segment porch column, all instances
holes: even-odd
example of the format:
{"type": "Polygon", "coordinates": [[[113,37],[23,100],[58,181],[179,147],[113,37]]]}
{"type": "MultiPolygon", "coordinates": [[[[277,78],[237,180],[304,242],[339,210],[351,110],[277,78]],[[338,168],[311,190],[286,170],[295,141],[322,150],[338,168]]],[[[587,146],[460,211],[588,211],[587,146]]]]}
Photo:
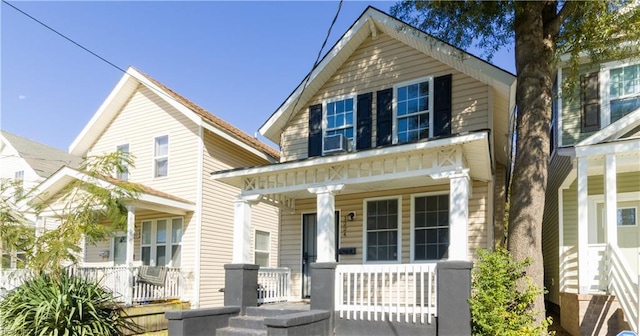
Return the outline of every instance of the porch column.
{"type": "Polygon", "coordinates": [[[616,164],[616,159],[615,154],[607,154],[605,157],[605,178],[604,176],[605,191],[606,235],[606,242],[612,245],[617,245],[617,205],[616,164]]]}
{"type": "Polygon", "coordinates": [[[587,157],[579,157],[577,160],[578,169],[577,167],[578,207],[578,223],[577,227],[578,233],[578,276],[579,294],[587,293],[589,291],[588,270],[588,170],[587,157]]]}
{"type": "Polygon", "coordinates": [[[468,200],[470,196],[470,181],[468,173],[470,169],[464,169],[450,175],[449,223],[450,228],[449,237],[449,243],[448,260],[468,261],[468,200]]]}
{"type": "Polygon", "coordinates": [[[344,186],[343,184],[339,185],[336,185],[307,189],[312,193],[316,194],[317,200],[317,256],[316,263],[329,262],[336,262],[335,255],[335,197],[334,192],[342,190],[344,186]]]}
{"type": "Polygon", "coordinates": [[[251,240],[251,206],[259,201],[260,195],[249,197],[238,197],[234,202],[234,222],[233,255],[232,264],[250,264],[251,262],[250,248],[251,240]]]}
{"type": "Polygon", "coordinates": [[[134,246],[135,222],[135,207],[132,205],[127,205],[127,236],[126,255],[126,259],[125,261],[128,268],[129,273],[128,282],[128,289],[125,293],[124,304],[128,306],[132,305],[133,295],[133,285],[134,287],[133,278],[134,246]]]}

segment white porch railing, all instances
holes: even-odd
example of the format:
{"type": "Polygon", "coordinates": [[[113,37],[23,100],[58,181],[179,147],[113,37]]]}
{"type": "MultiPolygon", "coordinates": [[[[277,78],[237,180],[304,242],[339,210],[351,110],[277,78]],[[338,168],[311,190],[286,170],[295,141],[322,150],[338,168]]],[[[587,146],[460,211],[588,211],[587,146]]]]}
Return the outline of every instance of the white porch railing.
{"type": "Polygon", "coordinates": [[[290,295],[291,271],[288,267],[278,268],[265,268],[261,267],[258,272],[258,304],[281,302],[289,301],[290,295]]]}
{"type": "Polygon", "coordinates": [[[627,320],[632,328],[636,333],[640,331],[640,275],[634,275],[620,249],[616,246],[608,244],[606,251],[608,270],[607,274],[609,287],[609,291],[616,296],[621,306],[627,320]]]}
{"type": "Polygon", "coordinates": [[[588,260],[587,263],[588,271],[589,291],[594,292],[603,292],[607,291],[607,282],[605,258],[607,248],[607,244],[589,244],[587,251],[588,260]]]}
{"type": "Polygon", "coordinates": [[[13,269],[11,270],[0,270],[0,295],[7,291],[11,290],[19,286],[31,276],[30,270],[24,269],[13,269]]]}
{"type": "Polygon", "coordinates": [[[336,269],[336,310],[341,318],[372,321],[400,321],[424,324],[432,322],[432,316],[437,316],[436,287],[436,263],[431,264],[400,264],[370,265],[338,265],[336,269]]]}

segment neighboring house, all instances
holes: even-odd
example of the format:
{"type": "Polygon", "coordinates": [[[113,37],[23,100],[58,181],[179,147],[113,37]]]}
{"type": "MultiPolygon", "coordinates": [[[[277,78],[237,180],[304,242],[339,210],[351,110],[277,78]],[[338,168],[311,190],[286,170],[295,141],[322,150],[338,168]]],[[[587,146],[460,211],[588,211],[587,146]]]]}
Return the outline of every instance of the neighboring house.
{"type": "MultiPolygon", "coordinates": [[[[560,89],[553,108],[552,137],[552,152],[550,160],[543,229],[543,241],[545,272],[545,286],[549,292],[546,299],[561,312],[562,326],[573,334],[604,335],[616,331],[615,310],[621,306],[631,327],[637,332],[639,319],[638,288],[640,257],[640,229],[638,218],[640,207],[640,60],[635,59],[582,65],[575,92],[563,93],[560,89]]],[[[559,67],[556,87],[561,88],[568,75],[568,65],[564,64],[559,67]]]]}
{"type": "MultiPolygon", "coordinates": [[[[63,166],[77,166],[80,161],[77,157],[53,147],[4,131],[0,131],[0,182],[2,186],[0,192],[0,197],[11,203],[14,211],[14,216],[22,216],[35,227],[37,223],[47,227],[55,226],[55,221],[38,220],[34,213],[25,213],[18,211],[16,202],[23,196],[27,197],[27,193],[38,184],[63,166]]],[[[0,288],[13,288],[14,286],[9,283],[11,271],[23,267],[24,252],[2,248],[3,241],[0,240],[1,261],[0,266],[0,288]]]]}
{"type": "MultiPolygon", "coordinates": [[[[138,199],[128,203],[128,229],[116,233],[110,241],[85,245],[79,272],[88,276],[104,277],[103,281],[122,295],[125,303],[156,300],[177,299],[190,302],[192,307],[204,307],[222,304],[223,294],[220,290],[225,287],[223,265],[231,261],[234,199],[240,190],[204,176],[204,172],[278,162],[277,151],[201,108],[157,81],[133,68],[129,68],[98,110],[70,146],[69,151],[74,156],[88,156],[101,155],[119,150],[133,155],[135,164],[124,173],[100,179],[92,179],[84,172],[68,167],[59,170],[39,185],[31,204],[45,203],[55,210],[61,189],[75,179],[88,180],[107,188],[124,180],[136,183],[143,188],[138,199]],[[135,270],[138,281],[146,277],[140,266],[166,266],[166,273],[160,273],[159,280],[165,286],[143,287],[136,283],[132,291],[128,284],[128,275],[135,270]]],[[[278,208],[263,204],[256,208],[249,239],[259,242],[258,252],[251,249],[251,261],[266,266],[276,266],[278,258],[278,208]]],[[[43,214],[55,217],[55,211],[43,214]]]]}
{"type": "Polygon", "coordinates": [[[338,262],[337,273],[342,283],[336,285],[336,309],[348,313],[360,312],[359,319],[378,319],[380,312],[404,314],[420,313],[422,320],[431,306],[433,265],[442,260],[474,261],[479,248],[492,248],[496,229],[503,226],[504,194],[511,139],[511,119],[514,108],[516,79],[514,75],[451,46],[370,6],[259,130],[264,136],[281,146],[281,161],[275,164],[224,171],[212,171],[212,178],[239,188],[236,218],[234,263],[247,263],[251,244],[245,237],[254,199],[271,200],[281,207],[280,226],[279,265],[292,269],[292,300],[310,298],[310,264],[317,262],[338,262]]]}

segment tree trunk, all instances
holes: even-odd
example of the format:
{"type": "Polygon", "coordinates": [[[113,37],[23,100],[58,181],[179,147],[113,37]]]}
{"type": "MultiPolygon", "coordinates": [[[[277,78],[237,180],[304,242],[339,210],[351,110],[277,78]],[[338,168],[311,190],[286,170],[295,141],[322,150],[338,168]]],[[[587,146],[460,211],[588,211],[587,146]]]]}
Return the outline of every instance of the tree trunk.
{"type": "MultiPolygon", "coordinates": [[[[508,248],[515,259],[520,261],[530,257],[531,263],[525,272],[537,287],[544,288],[542,245],[542,224],[547,182],[547,172],[549,156],[549,131],[550,127],[555,45],[554,37],[546,36],[543,16],[544,2],[515,2],[515,58],[518,77],[516,102],[517,108],[517,131],[516,150],[511,189],[508,231],[508,248]]],[[[541,293],[535,300],[533,309],[537,316],[536,322],[541,322],[544,317],[544,298],[541,293]]],[[[525,284],[521,282],[520,289],[525,284]]]]}

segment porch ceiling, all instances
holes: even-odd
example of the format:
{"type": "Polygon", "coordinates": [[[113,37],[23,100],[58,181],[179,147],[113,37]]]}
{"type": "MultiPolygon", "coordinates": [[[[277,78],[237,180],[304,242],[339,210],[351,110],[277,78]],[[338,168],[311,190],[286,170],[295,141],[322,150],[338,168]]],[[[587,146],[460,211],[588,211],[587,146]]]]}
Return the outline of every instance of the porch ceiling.
{"type": "Polygon", "coordinates": [[[467,168],[472,179],[491,181],[493,168],[489,145],[489,132],[483,131],[447,138],[382,148],[341,155],[313,158],[301,161],[212,173],[212,178],[241,189],[241,196],[259,195],[277,202],[282,201],[282,197],[294,199],[302,199],[316,197],[307,189],[324,186],[344,184],[340,193],[345,194],[425,186],[449,183],[446,174],[467,168]]]}

